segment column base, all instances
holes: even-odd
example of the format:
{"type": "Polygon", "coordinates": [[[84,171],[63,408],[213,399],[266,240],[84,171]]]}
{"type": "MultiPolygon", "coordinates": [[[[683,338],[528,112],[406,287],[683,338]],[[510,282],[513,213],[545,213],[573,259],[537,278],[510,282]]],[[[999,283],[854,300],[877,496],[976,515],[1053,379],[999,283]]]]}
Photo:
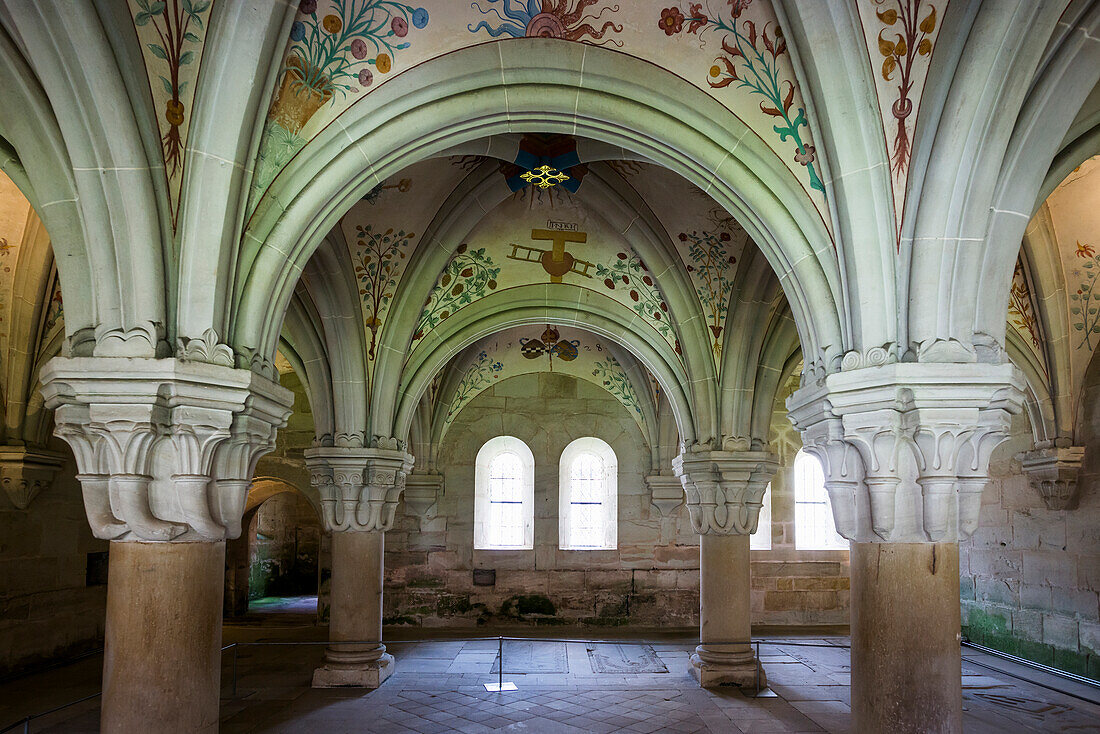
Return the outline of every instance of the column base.
{"type": "Polygon", "coordinates": [[[762,690],[767,687],[766,675],[762,665],[758,667],[758,661],[750,652],[747,660],[733,661],[708,661],[703,659],[698,650],[690,657],[693,677],[705,688],[733,685],[752,691],[762,690]]]}
{"type": "Polygon", "coordinates": [[[357,665],[337,664],[329,662],[315,670],[312,682],[312,688],[328,688],[351,687],[370,689],[376,689],[389,677],[393,674],[395,666],[394,656],[388,654],[383,654],[378,659],[357,665]]]}

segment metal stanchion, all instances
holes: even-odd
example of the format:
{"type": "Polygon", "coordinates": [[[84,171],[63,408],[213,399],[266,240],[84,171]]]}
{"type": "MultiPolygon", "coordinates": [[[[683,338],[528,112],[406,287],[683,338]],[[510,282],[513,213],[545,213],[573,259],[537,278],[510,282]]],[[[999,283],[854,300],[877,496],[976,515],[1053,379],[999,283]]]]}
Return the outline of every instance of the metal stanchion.
{"type": "Polygon", "coordinates": [[[237,649],[238,651],[238,645],[234,643],[233,650],[233,671],[232,694],[233,698],[237,696],[237,682],[238,660],[237,649]]]}
{"type": "Polygon", "coordinates": [[[514,682],[503,682],[503,675],[504,662],[503,655],[503,642],[505,638],[502,636],[498,636],[498,659],[499,663],[498,674],[498,680],[497,684],[489,683],[484,684],[487,691],[494,692],[514,691],[518,689],[514,682]]]}

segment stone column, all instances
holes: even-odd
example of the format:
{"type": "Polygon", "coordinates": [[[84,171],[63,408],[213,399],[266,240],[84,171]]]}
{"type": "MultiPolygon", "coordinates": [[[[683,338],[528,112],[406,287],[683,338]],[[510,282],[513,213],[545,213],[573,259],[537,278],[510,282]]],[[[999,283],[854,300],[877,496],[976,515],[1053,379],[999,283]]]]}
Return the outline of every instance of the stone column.
{"type": "Polygon", "coordinates": [[[766,686],[766,675],[756,658],[751,643],[751,599],[749,537],[756,529],[766,485],[778,467],[777,457],[764,451],[735,452],[698,450],[683,453],[673,461],[674,470],[681,479],[693,528],[700,534],[700,643],[692,657],[693,673],[704,687],[732,684],[753,689],[766,686]]]}
{"type": "Polygon", "coordinates": [[[325,528],[332,533],[332,567],[329,644],[324,664],[314,672],[313,688],[349,687],[377,688],[394,672],[394,660],[382,643],[382,606],[384,571],[384,532],[392,527],[397,506],[413,461],[410,455],[400,449],[327,447],[308,450],[305,455],[312,482],[320,494],[325,528]],[[358,644],[340,644],[343,640],[358,644]]]}
{"type": "Polygon", "coordinates": [[[1012,414],[1022,411],[1024,381],[1012,365],[907,363],[862,368],[833,374],[800,389],[787,401],[792,422],[802,432],[805,449],[821,461],[838,533],[851,541],[852,706],[854,731],[961,733],[962,729],[959,574],[958,543],[977,528],[981,492],[988,483],[988,462],[993,449],[1006,438],[1012,414]]]}
{"type": "Polygon", "coordinates": [[[86,511],[94,536],[111,541],[101,719],[102,731],[217,732],[219,717],[220,654],[225,540],[239,536],[241,516],[256,460],[274,446],[275,432],[287,419],[294,395],[276,384],[250,371],[180,359],[54,358],[41,374],[46,407],[55,409],[55,430],[74,450],[86,511]]]}

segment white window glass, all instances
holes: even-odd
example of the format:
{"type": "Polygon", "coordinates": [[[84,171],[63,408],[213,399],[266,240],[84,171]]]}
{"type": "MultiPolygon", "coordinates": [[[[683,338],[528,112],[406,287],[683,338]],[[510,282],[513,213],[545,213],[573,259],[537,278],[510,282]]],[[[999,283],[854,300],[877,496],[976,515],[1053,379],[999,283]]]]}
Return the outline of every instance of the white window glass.
{"type": "Polygon", "coordinates": [[[824,484],[824,473],[819,461],[801,449],[796,456],[793,468],[796,504],[795,531],[795,547],[800,550],[848,550],[848,541],[836,532],[828,496],[824,484]]]}
{"type": "Polygon", "coordinates": [[[750,550],[770,550],[772,533],[771,526],[771,499],[772,495],[771,486],[769,482],[765,491],[763,498],[756,532],[750,536],[750,550]]]}
{"type": "Polygon", "coordinates": [[[559,543],[561,548],[572,550],[614,549],[617,545],[617,460],[611,447],[602,440],[586,436],[573,442],[563,451],[559,466],[559,543]]]}
{"type": "Polygon", "coordinates": [[[520,440],[509,436],[500,436],[485,443],[477,455],[475,466],[475,494],[474,521],[475,549],[533,549],[533,456],[529,448],[520,440]]]}

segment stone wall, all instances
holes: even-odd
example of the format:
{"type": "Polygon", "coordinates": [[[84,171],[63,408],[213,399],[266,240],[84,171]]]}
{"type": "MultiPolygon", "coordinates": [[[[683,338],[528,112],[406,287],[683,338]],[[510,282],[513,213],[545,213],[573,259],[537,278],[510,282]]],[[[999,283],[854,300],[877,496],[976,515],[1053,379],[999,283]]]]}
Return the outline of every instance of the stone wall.
{"type": "Polygon", "coordinates": [[[849,552],[832,550],[797,550],[795,540],[795,499],[791,466],[794,456],[794,449],[781,452],[783,463],[771,484],[771,550],[751,550],[752,596],[753,620],[755,624],[784,625],[849,625],[849,552]]]}
{"type": "MultiPolygon", "coordinates": [[[[692,626],[698,623],[699,543],[682,505],[665,518],[651,505],[644,477],[650,471],[650,452],[636,423],[618,401],[591,383],[560,375],[545,373],[512,378],[479,395],[459,414],[440,447],[438,469],[446,478],[446,491],[428,521],[407,515],[402,502],[394,529],[386,536],[386,586],[384,600],[386,622],[436,626],[457,626],[496,623],[692,626]],[[473,551],[474,459],[484,442],[498,435],[513,435],[527,442],[535,456],[535,549],[530,551],[473,551]],[[613,551],[564,551],[558,549],[558,461],[562,450],[575,438],[592,435],[612,445],[619,460],[619,547],[613,551]]],[[[773,551],[752,551],[754,624],[846,625],[848,621],[848,552],[795,551],[793,537],[794,501],[782,476],[774,484],[773,551]]]]}
{"type": "MultiPolygon", "coordinates": [[[[79,484],[75,478],[75,467],[70,459],[49,488],[39,493],[25,511],[12,506],[6,493],[0,492],[0,677],[30,669],[40,664],[102,647],[106,597],[108,543],[94,539],[86,519],[79,484]]],[[[53,448],[68,454],[68,447],[59,444],[53,448]]]]}
{"type": "Polygon", "coordinates": [[[562,375],[543,373],[510,378],[477,396],[455,419],[440,448],[438,466],[446,481],[445,495],[438,500],[435,518],[424,522],[406,515],[403,503],[394,529],[387,533],[385,609],[386,622],[427,625],[473,625],[481,622],[577,623],[597,625],[689,625],[697,622],[698,590],[698,546],[685,513],[664,521],[650,502],[644,477],[649,471],[650,453],[636,422],[616,399],[591,383],[562,375]],[[534,550],[525,551],[482,551],[473,549],[474,461],[478,450],[490,438],[507,434],[522,439],[533,451],[535,463],[534,550]],[[618,549],[605,551],[564,551],[558,549],[558,460],[563,449],[576,438],[593,435],[610,443],[618,458],[618,549]]]}
{"type": "Polygon", "coordinates": [[[983,495],[979,530],[959,548],[964,633],[975,642],[1100,680],[1100,483],[1097,476],[1096,451],[1088,450],[1079,485],[1079,504],[1075,510],[1048,510],[1037,492],[1030,487],[1013,455],[1033,447],[1031,433],[1025,417],[1015,420],[1011,439],[996,450],[990,467],[994,479],[983,495]]]}

